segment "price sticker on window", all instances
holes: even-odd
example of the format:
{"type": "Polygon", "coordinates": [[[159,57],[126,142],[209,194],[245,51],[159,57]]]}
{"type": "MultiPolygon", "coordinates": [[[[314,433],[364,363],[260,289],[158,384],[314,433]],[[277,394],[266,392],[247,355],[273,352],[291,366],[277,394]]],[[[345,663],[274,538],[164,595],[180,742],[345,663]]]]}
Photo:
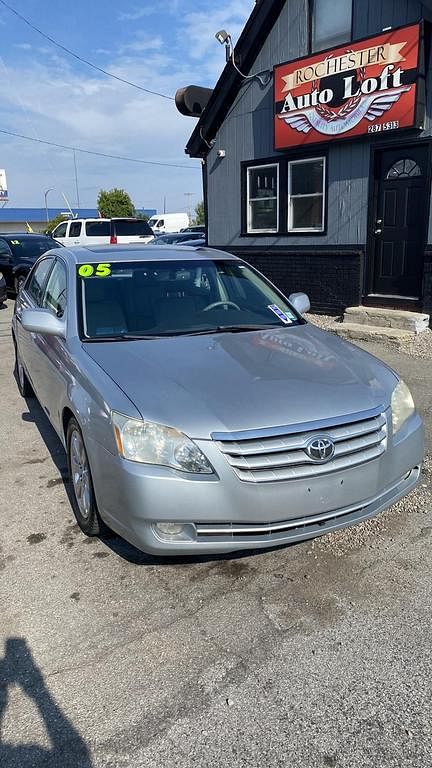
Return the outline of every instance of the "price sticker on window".
{"type": "Polygon", "coordinates": [[[78,274],[81,278],[100,277],[108,277],[112,274],[111,267],[111,263],[101,263],[96,265],[94,264],[83,264],[79,266],[78,270],[78,274]]]}

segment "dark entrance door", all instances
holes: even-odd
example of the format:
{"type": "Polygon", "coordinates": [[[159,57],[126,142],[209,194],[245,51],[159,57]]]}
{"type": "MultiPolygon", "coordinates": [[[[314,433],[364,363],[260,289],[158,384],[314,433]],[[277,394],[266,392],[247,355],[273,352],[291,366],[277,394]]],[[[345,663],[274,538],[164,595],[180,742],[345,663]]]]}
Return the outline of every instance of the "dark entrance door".
{"type": "Polygon", "coordinates": [[[424,252],[429,214],[429,192],[427,180],[428,147],[411,146],[377,152],[375,187],[376,191],[372,237],[372,254],[370,294],[419,298],[421,292],[424,252]]]}

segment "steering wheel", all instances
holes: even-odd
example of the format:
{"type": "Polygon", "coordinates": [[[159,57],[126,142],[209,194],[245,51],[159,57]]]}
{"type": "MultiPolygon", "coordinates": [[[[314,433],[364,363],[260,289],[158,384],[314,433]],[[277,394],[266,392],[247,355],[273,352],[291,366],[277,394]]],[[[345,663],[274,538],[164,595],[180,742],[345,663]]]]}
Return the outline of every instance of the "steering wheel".
{"type": "Polygon", "coordinates": [[[203,310],[201,310],[205,312],[213,309],[219,306],[226,306],[228,305],[234,308],[239,311],[241,311],[240,307],[235,303],[232,301],[219,301],[208,304],[203,310]]]}

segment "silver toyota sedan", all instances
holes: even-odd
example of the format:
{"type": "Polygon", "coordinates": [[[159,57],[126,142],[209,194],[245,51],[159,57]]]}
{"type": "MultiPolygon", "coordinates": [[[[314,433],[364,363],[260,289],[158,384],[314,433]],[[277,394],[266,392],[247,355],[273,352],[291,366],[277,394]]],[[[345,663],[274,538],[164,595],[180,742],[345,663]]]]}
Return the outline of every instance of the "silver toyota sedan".
{"type": "Polygon", "coordinates": [[[302,315],[310,308],[306,294],[293,294],[287,299],[255,269],[230,254],[206,248],[129,245],[54,249],[38,259],[17,299],[13,321],[17,379],[22,396],[35,394],[67,451],[76,519],[86,535],[97,535],[106,526],[146,552],[162,555],[226,552],[279,545],[311,538],[374,516],[413,489],[419,478],[424,446],[423,426],[407,386],[391,369],[362,350],[306,322],[302,315]]]}

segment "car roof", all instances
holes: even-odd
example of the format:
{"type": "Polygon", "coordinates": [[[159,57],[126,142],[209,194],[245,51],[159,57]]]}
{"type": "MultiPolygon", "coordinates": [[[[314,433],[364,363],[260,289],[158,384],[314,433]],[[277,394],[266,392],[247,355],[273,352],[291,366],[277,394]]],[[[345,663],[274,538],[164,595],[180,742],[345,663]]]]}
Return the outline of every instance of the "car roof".
{"type": "Polygon", "coordinates": [[[58,251],[64,258],[66,254],[77,264],[100,261],[109,261],[110,263],[128,261],[147,261],[182,260],[199,261],[205,259],[216,260],[220,259],[241,260],[227,252],[201,246],[161,246],[143,245],[139,244],[115,245],[98,245],[87,247],[60,247],[51,251],[58,251]]]}
{"type": "Polygon", "coordinates": [[[32,238],[39,237],[50,239],[54,239],[49,235],[43,233],[15,232],[4,232],[4,233],[0,231],[0,237],[4,238],[15,239],[18,237],[21,238],[32,238]]]}

